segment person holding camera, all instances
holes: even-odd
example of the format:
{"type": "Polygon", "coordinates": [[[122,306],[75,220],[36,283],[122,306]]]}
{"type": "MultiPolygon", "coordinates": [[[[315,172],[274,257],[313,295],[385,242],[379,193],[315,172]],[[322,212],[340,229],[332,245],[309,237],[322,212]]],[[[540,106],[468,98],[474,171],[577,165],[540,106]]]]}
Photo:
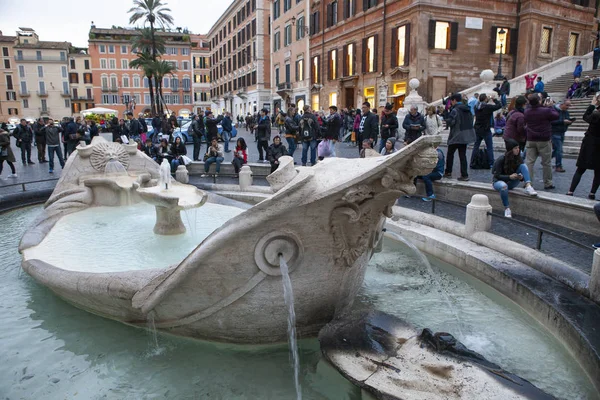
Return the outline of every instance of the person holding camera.
{"type": "Polygon", "coordinates": [[[525,110],[524,117],[527,138],[526,149],[526,164],[533,180],[533,171],[534,165],[538,157],[541,157],[541,162],[543,170],[544,189],[548,190],[555,189],[552,179],[552,171],[551,167],[552,153],[552,127],[551,122],[559,119],[559,114],[554,105],[552,98],[546,98],[542,104],[539,94],[535,93],[528,96],[530,108],[525,110]]]}
{"type": "Polygon", "coordinates": [[[525,184],[525,192],[531,196],[536,196],[537,194],[532,186],[528,167],[524,164],[520,154],[520,149],[519,144],[516,140],[510,139],[505,140],[506,153],[498,158],[493,165],[493,188],[500,193],[501,200],[505,208],[504,216],[508,219],[512,217],[508,199],[508,191],[518,186],[522,180],[525,184]]]}
{"type": "Polygon", "coordinates": [[[571,118],[568,111],[571,106],[571,101],[567,99],[562,103],[555,107],[559,114],[559,119],[551,122],[552,128],[552,146],[553,148],[552,157],[556,159],[555,168],[555,172],[564,173],[565,171],[562,165],[563,149],[563,145],[565,137],[565,134],[568,128],[575,120],[575,118],[571,118]]]}

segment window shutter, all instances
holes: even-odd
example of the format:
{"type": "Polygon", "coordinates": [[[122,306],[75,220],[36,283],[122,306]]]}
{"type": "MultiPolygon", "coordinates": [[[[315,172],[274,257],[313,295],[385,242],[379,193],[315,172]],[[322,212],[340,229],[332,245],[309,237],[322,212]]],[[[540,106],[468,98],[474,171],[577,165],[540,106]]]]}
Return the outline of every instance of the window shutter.
{"type": "Polygon", "coordinates": [[[334,75],[336,78],[336,80],[339,76],[338,72],[339,68],[338,69],[339,63],[339,53],[337,49],[335,49],[335,66],[333,70],[334,71],[334,75]]]}
{"type": "Polygon", "coordinates": [[[374,37],[374,53],[373,57],[374,61],[373,66],[374,72],[378,71],[378,60],[379,56],[378,49],[378,34],[375,34],[374,37]]]}
{"type": "Polygon", "coordinates": [[[391,59],[390,68],[394,68],[398,66],[397,60],[398,54],[397,55],[398,39],[398,27],[393,27],[392,30],[391,41],[392,45],[391,54],[391,59]]]}
{"type": "Polygon", "coordinates": [[[490,53],[494,54],[496,49],[496,43],[497,31],[498,27],[497,26],[493,26],[491,27],[490,42],[490,53]]]}
{"type": "Polygon", "coordinates": [[[347,48],[348,50],[348,45],[344,45],[343,48],[342,56],[343,60],[342,73],[344,77],[348,76],[348,53],[347,48]]]}
{"type": "Polygon", "coordinates": [[[351,15],[352,16],[356,15],[356,5],[357,1],[356,0],[351,3],[351,8],[349,8],[349,11],[351,15]]]}
{"type": "Polygon", "coordinates": [[[362,72],[365,73],[366,73],[367,67],[366,62],[367,44],[367,40],[368,39],[364,38],[362,40],[362,72]]]}
{"type": "Polygon", "coordinates": [[[345,19],[349,18],[349,0],[344,0],[343,5],[343,18],[345,19]]]}
{"type": "Polygon", "coordinates": [[[430,20],[429,22],[428,43],[428,47],[429,49],[433,49],[435,48],[435,44],[436,24],[436,20],[430,20]]]}
{"type": "MultiPolygon", "coordinates": [[[[509,48],[510,52],[509,53],[514,56],[518,55],[517,54],[518,46],[518,29],[513,29],[511,28],[509,32],[509,48]]],[[[515,62],[513,59],[513,63],[515,62]]]]}
{"type": "Polygon", "coordinates": [[[327,74],[328,80],[332,80],[333,75],[332,70],[332,52],[331,50],[327,52],[328,59],[327,60],[327,74]]]}
{"type": "Polygon", "coordinates": [[[320,26],[320,13],[318,10],[315,14],[315,33],[319,33],[321,29],[320,26]]]}
{"type": "Polygon", "coordinates": [[[352,55],[353,53],[353,59],[351,60],[352,62],[353,68],[352,68],[354,76],[355,75],[357,75],[357,69],[356,71],[357,65],[357,52],[356,43],[353,43],[352,46],[353,50],[352,55]]]}
{"type": "Polygon", "coordinates": [[[363,0],[363,11],[366,11],[369,7],[369,0],[363,0]]]}
{"type": "Polygon", "coordinates": [[[333,18],[332,3],[328,4],[327,5],[327,28],[332,26],[333,24],[333,18]]]}
{"type": "Polygon", "coordinates": [[[450,50],[455,50],[457,49],[458,29],[458,22],[451,22],[450,25],[450,50]]]}
{"type": "Polygon", "coordinates": [[[408,23],[405,26],[405,55],[404,62],[403,66],[409,66],[410,54],[411,28],[410,30],[412,24],[408,23]]]}

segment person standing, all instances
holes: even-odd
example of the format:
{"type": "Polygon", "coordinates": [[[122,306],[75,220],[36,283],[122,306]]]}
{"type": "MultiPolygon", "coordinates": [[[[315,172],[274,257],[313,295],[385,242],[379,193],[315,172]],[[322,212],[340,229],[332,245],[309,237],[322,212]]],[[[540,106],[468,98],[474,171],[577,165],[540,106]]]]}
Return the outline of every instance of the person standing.
{"type": "Polygon", "coordinates": [[[219,121],[216,117],[215,119],[212,111],[209,110],[205,112],[206,118],[204,122],[205,124],[206,132],[207,148],[214,138],[218,140],[218,128],[217,126],[219,121]]]}
{"type": "MultiPolygon", "coordinates": [[[[72,117],[70,117],[65,129],[65,138],[67,145],[67,152],[66,157],[67,157],[74,152],[77,146],[82,135],[78,131],[78,126],[72,117]]],[[[125,121],[121,120],[119,121],[123,121],[123,126],[125,121]]]]}
{"type": "Polygon", "coordinates": [[[528,74],[524,76],[524,78],[526,81],[526,92],[528,92],[533,91],[534,85],[534,83],[538,75],[536,74],[532,74],[530,75],[528,74]]]}
{"type": "Polygon", "coordinates": [[[417,107],[414,105],[412,105],[408,114],[406,115],[402,126],[405,131],[404,145],[408,145],[417,139],[422,135],[422,132],[426,130],[426,126],[425,119],[421,113],[419,113],[417,107]]]}
{"type": "Polygon", "coordinates": [[[230,112],[224,111],[224,116],[221,122],[222,128],[222,139],[224,143],[224,152],[227,153],[232,152],[229,149],[229,141],[230,141],[233,129],[233,126],[230,112]]]}
{"type": "Polygon", "coordinates": [[[138,121],[140,129],[140,136],[142,143],[145,143],[146,141],[148,130],[147,122],[144,118],[144,114],[140,112],[139,114],[138,112],[138,121]]]}
{"type": "Polygon", "coordinates": [[[552,127],[551,122],[559,119],[559,113],[554,107],[554,103],[548,99],[542,106],[538,94],[531,94],[528,98],[530,107],[524,112],[524,119],[527,139],[526,150],[526,161],[527,167],[533,182],[534,172],[533,167],[538,156],[541,157],[541,162],[543,170],[544,188],[548,190],[554,189],[552,178],[551,160],[552,156],[552,127]]]}
{"type": "Polygon", "coordinates": [[[11,148],[10,137],[8,132],[0,128],[0,175],[2,172],[5,160],[9,166],[11,170],[11,174],[8,175],[9,178],[16,178],[17,176],[15,166],[14,167],[15,158],[14,154],[11,148]]]}
{"type": "Polygon", "coordinates": [[[378,119],[377,115],[371,112],[369,102],[364,102],[362,105],[362,113],[359,125],[359,135],[361,142],[365,140],[369,140],[372,149],[377,141],[379,126],[378,119]]]}
{"type": "Polygon", "coordinates": [[[58,158],[61,168],[64,168],[65,163],[62,152],[61,147],[61,129],[55,125],[53,120],[49,119],[47,125],[43,129],[43,130],[48,151],[49,173],[54,173],[54,155],[56,154],[58,158]]]}
{"type": "Polygon", "coordinates": [[[537,77],[537,82],[534,87],[533,91],[535,92],[533,93],[544,93],[545,84],[543,83],[542,78],[543,77],[537,77]]]}
{"type": "Polygon", "coordinates": [[[193,140],[193,161],[199,161],[199,157],[201,146],[201,139],[202,135],[200,127],[200,116],[195,115],[193,121],[191,125],[192,131],[191,135],[193,140]]]}
{"type": "Polygon", "coordinates": [[[288,144],[288,153],[292,158],[297,146],[296,143],[298,136],[298,132],[299,128],[298,124],[295,119],[296,115],[296,110],[293,106],[288,109],[288,114],[285,120],[285,137],[288,144]]]}
{"type": "MultiPolygon", "coordinates": [[[[325,119],[326,124],[326,128],[323,135],[329,147],[329,151],[330,157],[336,157],[335,146],[336,141],[339,139],[340,133],[340,129],[342,125],[342,118],[338,112],[337,106],[332,105],[329,107],[330,115],[325,119]]],[[[323,159],[319,158],[321,160],[323,159]]]]}
{"type": "Polygon", "coordinates": [[[475,106],[477,105],[479,97],[479,95],[478,93],[474,93],[473,97],[472,97],[469,99],[467,104],[470,109],[472,115],[474,116],[475,114],[475,106]]]}
{"type": "Polygon", "coordinates": [[[562,166],[563,146],[565,138],[565,134],[569,126],[572,124],[573,120],[571,119],[568,111],[571,106],[571,101],[567,99],[561,104],[555,107],[559,114],[559,118],[556,120],[551,122],[552,128],[552,146],[553,148],[552,157],[556,159],[555,168],[555,172],[561,173],[566,172],[562,166]]]}
{"type": "Polygon", "coordinates": [[[525,106],[527,103],[527,99],[523,96],[518,96],[515,100],[514,105],[514,109],[510,111],[507,117],[503,137],[504,140],[512,139],[518,142],[521,152],[525,149],[527,138],[525,127],[525,122],[524,118],[525,106]]]}
{"type": "Polygon", "coordinates": [[[591,189],[587,198],[594,200],[596,198],[595,194],[600,184],[600,113],[599,108],[600,104],[600,100],[598,96],[594,96],[592,103],[584,113],[583,120],[589,123],[589,125],[582,142],[576,165],[577,169],[574,175],[567,195],[572,196],[582,177],[586,170],[590,169],[594,171],[594,176],[591,189]]]}
{"type": "Polygon", "coordinates": [[[491,124],[493,113],[503,107],[502,104],[496,99],[488,98],[486,94],[481,94],[479,97],[479,101],[475,109],[476,120],[474,125],[474,129],[477,137],[472,150],[470,166],[473,168],[473,163],[482,141],[485,141],[486,149],[488,157],[489,166],[491,169],[494,163],[493,140],[491,129],[491,124]],[[491,99],[493,103],[489,103],[491,99]]]}
{"type": "Polygon", "coordinates": [[[90,140],[93,140],[94,137],[99,136],[99,131],[98,126],[94,120],[92,120],[91,119],[89,128],[90,136],[90,140]]]}
{"type": "Polygon", "coordinates": [[[266,158],[269,144],[268,143],[270,138],[271,132],[271,127],[272,123],[268,115],[268,110],[264,108],[260,110],[260,117],[256,128],[257,132],[257,147],[259,154],[259,162],[269,162],[264,158],[266,158]]]}
{"type": "Polygon", "coordinates": [[[396,115],[393,111],[393,105],[390,103],[386,103],[383,112],[380,131],[381,137],[379,151],[381,152],[386,145],[386,141],[390,138],[396,138],[397,131],[399,126],[399,123],[396,115]]]}
{"type": "Polygon", "coordinates": [[[435,106],[429,106],[426,110],[425,122],[426,128],[423,133],[426,135],[436,135],[440,134],[444,127],[442,119],[436,112],[435,106]]]}
{"type": "Polygon", "coordinates": [[[507,103],[507,98],[510,94],[510,82],[509,82],[507,77],[504,77],[500,89],[500,100],[502,107],[506,107],[507,103]]]}
{"type": "Polygon", "coordinates": [[[593,68],[594,70],[598,69],[598,65],[600,61],[600,45],[596,45],[594,49],[593,50],[593,68]]]}
{"type": "Polygon", "coordinates": [[[467,145],[476,141],[476,135],[473,126],[473,117],[468,106],[463,104],[461,94],[455,94],[450,97],[452,109],[448,116],[447,125],[450,129],[447,144],[448,144],[445,177],[451,179],[454,160],[454,153],[458,150],[460,162],[461,176],[457,179],[464,182],[469,180],[466,155],[467,145]]]}
{"type": "Polygon", "coordinates": [[[31,149],[32,141],[34,136],[32,128],[28,125],[26,119],[21,119],[19,125],[17,125],[13,132],[13,136],[17,139],[17,145],[21,150],[21,157],[23,165],[31,165],[35,164],[31,159],[31,149]]]}
{"type": "Polygon", "coordinates": [[[304,113],[300,121],[299,127],[300,137],[302,141],[302,154],[301,161],[303,166],[307,166],[307,159],[308,151],[310,148],[310,153],[311,165],[315,166],[316,162],[317,137],[319,136],[319,124],[316,116],[312,113],[309,105],[305,105],[303,109],[304,113]]]}
{"type": "Polygon", "coordinates": [[[42,131],[45,125],[45,124],[42,118],[40,118],[32,124],[32,128],[37,146],[38,156],[38,162],[43,163],[47,162],[45,158],[46,144],[45,140],[45,136],[42,131]]]}
{"type": "Polygon", "coordinates": [[[581,77],[583,70],[581,63],[581,61],[577,61],[576,64],[573,74],[573,77],[574,79],[579,78],[581,77]]]}

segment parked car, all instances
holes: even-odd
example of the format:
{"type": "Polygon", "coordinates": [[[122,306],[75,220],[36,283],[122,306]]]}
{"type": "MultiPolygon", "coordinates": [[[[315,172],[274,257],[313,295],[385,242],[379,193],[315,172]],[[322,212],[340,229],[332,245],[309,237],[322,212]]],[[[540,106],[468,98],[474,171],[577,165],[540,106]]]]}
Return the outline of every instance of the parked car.
{"type": "Polygon", "coordinates": [[[7,124],[7,128],[9,133],[12,134],[13,132],[16,127],[16,125],[14,124],[7,124]]]}

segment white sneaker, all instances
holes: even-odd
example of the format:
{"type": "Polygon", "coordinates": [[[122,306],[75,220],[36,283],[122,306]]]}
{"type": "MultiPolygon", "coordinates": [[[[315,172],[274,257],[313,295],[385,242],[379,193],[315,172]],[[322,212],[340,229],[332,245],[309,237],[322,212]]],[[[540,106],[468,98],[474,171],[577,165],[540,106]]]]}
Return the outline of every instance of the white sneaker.
{"type": "Polygon", "coordinates": [[[512,218],[512,216],[510,208],[506,208],[504,214],[505,217],[508,218],[512,218]]]}
{"type": "Polygon", "coordinates": [[[529,185],[525,187],[525,191],[528,195],[533,196],[537,196],[537,193],[532,186],[533,185],[529,185]]]}
{"type": "Polygon", "coordinates": [[[16,173],[14,174],[12,174],[8,175],[8,178],[16,178],[18,177],[16,173]]]}

